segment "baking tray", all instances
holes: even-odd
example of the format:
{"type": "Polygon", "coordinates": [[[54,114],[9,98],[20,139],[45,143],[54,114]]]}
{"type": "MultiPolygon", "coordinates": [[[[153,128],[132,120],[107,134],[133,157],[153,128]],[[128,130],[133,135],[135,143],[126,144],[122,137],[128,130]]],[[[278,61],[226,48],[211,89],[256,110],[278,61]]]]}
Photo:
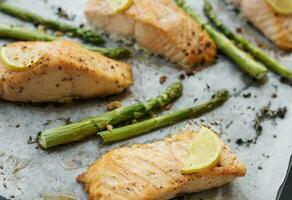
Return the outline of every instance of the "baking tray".
{"type": "MultiPolygon", "coordinates": [[[[183,199],[226,200],[274,200],[279,187],[284,179],[292,149],[291,105],[292,89],[288,83],[284,83],[274,74],[269,73],[269,81],[265,84],[257,84],[237,68],[232,62],[220,55],[216,64],[192,76],[186,76],[183,81],[184,89],[183,96],[172,106],[172,110],[192,105],[207,100],[218,89],[227,88],[232,94],[232,98],[225,104],[211,113],[205,115],[199,119],[189,120],[167,128],[112,145],[103,145],[98,137],[91,137],[84,141],[60,147],[47,151],[40,150],[36,144],[29,144],[30,137],[34,138],[37,133],[45,129],[61,125],[68,121],[76,121],[105,111],[107,102],[115,100],[120,100],[124,106],[137,101],[143,101],[158,94],[168,85],[178,79],[183,72],[173,64],[159,57],[153,56],[148,57],[148,52],[138,50],[134,58],[126,61],[133,65],[134,85],[125,93],[102,100],[94,99],[74,102],[66,105],[39,105],[17,104],[1,101],[0,106],[0,195],[9,199],[33,200],[38,199],[58,199],[58,195],[66,195],[79,199],[86,199],[87,197],[81,185],[75,182],[75,178],[82,172],[103,153],[113,148],[134,143],[143,143],[159,139],[187,128],[198,129],[201,123],[206,123],[219,133],[224,141],[235,151],[240,159],[246,164],[248,171],[247,175],[221,188],[187,196],[183,199]],[[271,109],[287,106],[288,110],[286,117],[275,121],[267,121],[262,124],[263,132],[256,144],[240,145],[240,139],[245,140],[254,137],[255,131],[253,127],[256,114],[263,107],[270,104],[271,109]],[[159,84],[159,78],[164,75],[168,78],[164,84],[159,84]]],[[[58,18],[56,11],[60,7],[75,19],[67,22],[78,25],[85,22],[83,11],[86,0],[9,0],[8,2],[35,12],[47,17],[58,18]]],[[[242,27],[244,35],[254,42],[265,43],[268,47],[267,51],[292,69],[292,55],[278,50],[253,28],[247,24],[232,10],[220,1],[212,2],[223,21],[232,29],[242,27]]],[[[5,15],[0,14],[0,23],[13,24],[32,27],[33,26],[5,15]]],[[[188,1],[188,3],[198,10],[202,11],[202,0],[188,1]]],[[[1,44],[8,42],[3,40],[1,44]]],[[[134,50],[138,46],[134,45],[134,50]]]]}

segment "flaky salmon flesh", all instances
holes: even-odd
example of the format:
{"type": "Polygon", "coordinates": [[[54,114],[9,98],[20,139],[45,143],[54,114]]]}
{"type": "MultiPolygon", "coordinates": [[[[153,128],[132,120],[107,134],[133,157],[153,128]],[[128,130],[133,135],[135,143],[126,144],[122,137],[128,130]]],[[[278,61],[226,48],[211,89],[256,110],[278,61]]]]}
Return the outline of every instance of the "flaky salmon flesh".
{"type": "Polygon", "coordinates": [[[226,145],[222,143],[223,149],[220,160],[214,168],[197,173],[182,175],[181,170],[183,165],[183,161],[186,160],[189,154],[189,149],[193,135],[193,131],[187,131],[154,143],[137,145],[115,149],[107,153],[90,166],[88,170],[76,179],[85,185],[86,192],[88,192],[90,200],[167,200],[182,194],[191,193],[218,187],[228,183],[239,176],[244,176],[246,172],[246,168],[237,158],[235,154],[230,151],[226,145]]]}
{"type": "Polygon", "coordinates": [[[241,8],[242,12],[246,18],[256,26],[264,35],[275,43],[279,47],[285,50],[292,50],[292,15],[283,15],[275,13],[265,0],[233,0],[235,4],[241,8]]]}
{"type": "Polygon", "coordinates": [[[112,60],[94,52],[89,51],[76,43],[67,41],[55,41],[53,42],[16,42],[7,45],[11,47],[20,47],[24,49],[30,48],[36,51],[40,52],[41,58],[34,66],[26,70],[20,71],[13,71],[7,68],[0,62],[0,97],[6,100],[18,102],[67,102],[75,98],[87,98],[105,96],[119,93],[132,85],[132,76],[131,67],[127,64],[112,60]]]}
{"type": "Polygon", "coordinates": [[[133,38],[144,47],[155,53],[163,56],[172,61],[176,62],[189,71],[196,69],[195,66],[205,64],[209,64],[215,62],[216,52],[216,46],[207,33],[190,17],[179,8],[175,4],[172,0],[133,0],[134,3],[125,11],[119,13],[115,13],[109,4],[107,0],[89,0],[86,7],[85,12],[87,19],[94,27],[102,29],[112,33],[133,38]]]}

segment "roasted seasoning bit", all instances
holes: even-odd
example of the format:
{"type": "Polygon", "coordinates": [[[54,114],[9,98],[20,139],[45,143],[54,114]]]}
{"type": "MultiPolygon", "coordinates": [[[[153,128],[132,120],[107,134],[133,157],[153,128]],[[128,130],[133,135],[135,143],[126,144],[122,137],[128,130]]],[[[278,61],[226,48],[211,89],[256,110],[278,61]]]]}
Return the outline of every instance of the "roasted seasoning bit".
{"type": "Polygon", "coordinates": [[[112,101],[114,102],[110,102],[107,106],[107,110],[109,111],[122,107],[122,103],[119,101],[112,101]]]}
{"type": "Polygon", "coordinates": [[[58,7],[57,10],[56,14],[61,18],[63,18],[67,20],[74,20],[76,16],[76,15],[69,16],[66,11],[65,11],[60,7],[58,7]]]}
{"type": "Polygon", "coordinates": [[[67,125],[72,123],[71,119],[69,118],[65,118],[64,120],[63,118],[64,124],[65,125],[67,125]]]}
{"type": "Polygon", "coordinates": [[[20,48],[24,51],[26,48],[27,50],[27,46],[24,46],[20,48]]]}
{"type": "Polygon", "coordinates": [[[187,74],[185,75],[190,76],[194,76],[196,74],[192,71],[189,71],[185,73],[187,74]]]}
{"type": "Polygon", "coordinates": [[[41,32],[45,32],[46,31],[46,27],[43,25],[38,25],[37,28],[37,30],[41,32]]]}
{"type": "Polygon", "coordinates": [[[162,84],[167,80],[167,76],[163,75],[162,77],[161,75],[159,82],[160,80],[160,84],[162,84]]]}
{"type": "Polygon", "coordinates": [[[170,110],[172,106],[172,104],[169,104],[165,106],[165,110],[170,110]]]}
{"type": "Polygon", "coordinates": [[[52,120],[47,120],[46,122],[41,125],[45,125],[43,126],[48,125],[52,123],[52,120]]]}
{"type": "Polygon", "coordinates": [[[251,93],[244,93],[242,96],[245,98],[250,98],[251,97],[251,93]]]}
{"type": "Polygon", "coordinates": [[[237,27],[236,30],[236,32],[240,33],[244,32],[243,31],[241,27],[237,27]]]}
{"type": "Polygon", "coordinates": [[[278,95],[275,93],[274,93],[270,96],[273,98],[277,98],[278,95]]]}
{"type": "Polygon", "coordinates": [[[261,42],[257,42],[257,46],[263,49],[267,49],[269,47],[267,45],[261,42]]]}
{"type": "Polygon", "coordinates": [[[30,137],[29,135],[29,140],[28,138],[27,144],[32,144],[36,143],[36,137],[34,140],[31,135],[30,137]]]}
{"type": "Polygon", "coordinates": [[[237,146],[238,145],[242,145],[244,143],[242,139],[240,138],[239,137],[236,141],[237,146]]]}
{"type": "Polygon", "coordinates": [[[210,90],[210,85],[206,83],[206,89],[209,90],[210,90]]]}
{"type": "Polygon", "coordinates": [[[112,131],[113,130],[113,126],[109,124],[107,125],[106,126],[106,127],[108,131],[112,131]]]}
{"type": "Polygon", "coordinates": [[[180,74],[179,77],[180,80],[184,80],[185,78],[185,74],[180,74]]]}
{"type": "Polygon", "coordinates": [[[60,31],[56,31],[54,34],[55,36],[60,37],[64,35],[64,33],[60,31]]]}

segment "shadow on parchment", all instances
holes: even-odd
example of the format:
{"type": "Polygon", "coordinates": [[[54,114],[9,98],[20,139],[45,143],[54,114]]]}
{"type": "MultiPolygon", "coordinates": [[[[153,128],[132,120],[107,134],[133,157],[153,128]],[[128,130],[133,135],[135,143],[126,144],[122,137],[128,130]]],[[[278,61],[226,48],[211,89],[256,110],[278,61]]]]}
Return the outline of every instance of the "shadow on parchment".
{"type": "Polygon", "coordinates": [[[224,200],[235,199],[248,200],[248,198],[231,183],[224,186],[222,188],[214,189],[193,194],[183,196],[172,199],[173,200],[224,200]]]}

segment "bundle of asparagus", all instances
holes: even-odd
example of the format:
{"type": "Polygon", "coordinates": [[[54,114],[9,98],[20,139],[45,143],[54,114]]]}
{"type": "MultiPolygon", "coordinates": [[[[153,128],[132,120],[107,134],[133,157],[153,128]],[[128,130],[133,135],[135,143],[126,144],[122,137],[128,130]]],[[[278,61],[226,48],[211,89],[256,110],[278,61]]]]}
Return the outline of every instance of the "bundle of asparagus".
{"type": "Polygon", "coordinates": [[[166,91],[159,96],[153,99],[151,99],[143,103],[138,103],[125,107],[120,108],[97,116],[86,119],[80,122],[43,131],[38,137],[38,142],[41,147],[45,149],[59,145],[82,140],[84,138],[97,133],[102,138],[105,143],[109,143],[122,140],[149,132],[152,130],[173,124],[186,119],[198,117],[207,112],[211,111],[229,99],[229,92],[226,90],[220,90],[207,102],[200,105],[184,109],[164,115],[165,116],[156,117],[130,125],[111,129],[107,131],[103,131],[110,125],[111,127],[130,120],[137,119],[149,114],[150,111],[156,110],[164,107],[179,97],[182,92],[182,85],[178,82],[169,86],[166,91]]]}
{"type": "Polygon", "coordinates": [[[46,130],[41,133],[38,137],[38,142],[42,148],[46,149],[55,146],[72,142],[79,141],[98,132],[105,130],[108,125],[112,125],[113,126],[130,120],[137,119],[149,114],[149,112],[160,109],[166,106],[178,98],[182,95],[182,86],[181,82],[176,82],[171,85],[159,96],[155,98],[149,100],[145,102],[138,103],[125,107],[120,108],[109,112],[104,113],[98,116],[88,118],[80,122],[67,125],[56,128],[46,130]]]}
{"type": "Polygon", "coordinates": [[[25,10],[10,5],[6,3],[0,1],[0,11],[23,20],[34,23],[34,24],[43,25],[49,28],[66,33],[68,36],[73,37],[78,37],[83,40],[94,44],[100,44],[104,43],[104,41],[101,36],[97,33],[93,31],[84,29],[79,27],[77,27],[54,20],[48,19],[45,18],[25,10]]]}
{"type": "Polygon", "coordinates": [[[105,131],[98,133],[102,138],[105,143],[110,143],[115,142],[126,139],[143,134],[162,127],[174,124],[186,119],[198,117],[205,113],[209,112],[225,102],[229,98],[229,94],[227,90],[219,90],[211,99],[211,100],[200,105],[184,109],[174,112],[165,115],[140,122],[127,126],[111,130],[105,131]]]}
{"type": "MultiPolygon", "coordinates": [[[[58,37],[56,37],[49,34],[37,31],[33,31],[25,28],[12,26],[2,25],[0,23],[0,37],[23,40],[34,41],[51,41],[61,39],[58,37]]],[[[109,48],[97,47],[86,45],[82,45],[86,48],[91,51],[97,52],[101,54],[110,58],[118,59],[119,58],[125,58],[130,57],[131,53],[128,49],[122,48],[109,48]]]]}
{"type": "Polygon", "coordinates": [[[267,67],[271,70],[283,77],[286,78],[292,78],[292,71],[268,55],[261,49],[257,47],[247,40],[242,36],[233,32],[226,27],[219,19],[216,15],[210,3],[206,0],[205,0],[204,5],[204,11],[206,15],[210,20],[215,27],[219,30],[227,37],[234,41],[238,46],[242,47],[247,51],[251,53],[254,57],[260,61],[267,67]]]}

